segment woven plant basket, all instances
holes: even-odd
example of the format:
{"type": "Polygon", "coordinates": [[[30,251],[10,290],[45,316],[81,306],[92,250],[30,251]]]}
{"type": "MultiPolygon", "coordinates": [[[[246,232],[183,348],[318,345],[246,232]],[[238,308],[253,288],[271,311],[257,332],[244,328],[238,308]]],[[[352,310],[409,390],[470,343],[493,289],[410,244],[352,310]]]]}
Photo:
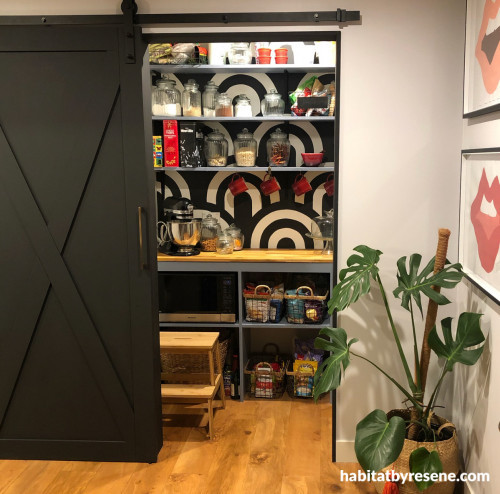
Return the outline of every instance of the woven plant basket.
{"type": "MultiPolygon", "coordinates": [[[[389,470],[393,470],[399,473],[409,473],[409,461],[411,453],[420,447],[424,447],[429,451],[437,450],[443,466],[443,473],[453,473],[457,475],[460,469],[459,449],[455,431],[453,431],[453,435],[450,439],[434,442],[421,442],[405,439],[401,454],[395,462],[382,470],[384,472],[389,470]]],[[[429,494],[453,494],[456,482],[436,482],[424,491],[420,491],[413,482],[406,482],[403,484],[399,483],[399,490],[400,494],[429,494]]],[[[408,421],[410,417],[410,410],[399,409],[389,411],[387,415],[389,419],[393,416],[399,416],[408,421]]],[[[385,482],[374,482],[378,494],[382,493],[385,482]]],[[[434,416],[438,424],[442,425],[449,422],[445,419],[438,416],[434,416]]]]}

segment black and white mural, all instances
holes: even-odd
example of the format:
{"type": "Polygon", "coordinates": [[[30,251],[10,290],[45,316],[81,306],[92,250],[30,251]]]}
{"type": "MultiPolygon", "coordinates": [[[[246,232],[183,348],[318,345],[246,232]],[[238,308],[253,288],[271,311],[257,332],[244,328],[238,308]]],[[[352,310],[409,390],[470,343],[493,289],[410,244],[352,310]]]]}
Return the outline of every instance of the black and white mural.
{"type": "MultiPolygon", "coordinates": [[[[228,167],[235,164],[233,142],[244,127],[253,133],[258,145],[257,166],[267,167],[266,143],[272,132],[279,128],[288,134],[291,145],[289,167],[298,167],[294,170],[280,171],[278,167],[271,169],[282,190],[265,197],[259,187],[266,172],[243,167],[237,172],[245,181],[249,190],[234,197],[227,187],[235,173],[224,171],[207,171],[183,169],[180,173],[174,169],[157,173],[157,198],[159,204],[163,197],[175,196],[189,198],[195,206],[195,216],[203,217],[210,213],[218,218],[223,229],[233,222],[244,231],[246,248],[323,248],[322,242],[314,241],[305,235],[311,231],[311,219],[333,208],[335,197],[328,197],[324,187],[325,181],[332,178],[330,173],[322,171],[320,167],[302,167],[301,152],[325,152],[325,166],[334,166],[334,122],[303,121],[299,117],[287,122],[266,122],[246,121],[242,122],[206,121],[206,133],[216,129],[224,134],[228,142],[228,167]],[[311,185],[312,190],[300,196],[296,196],[291,187],[296,177],[301,171],[311,185]]],[[[332,82],[333,74],[315,74],[294,73],[266,74],[262,73],[242,74],[208,74],[198,72],[194,74],[169,74],[170,78],[176,80],[178,89],[182,92],[184,82],[194,77],[201,90],[210,79],[219,85],[219,92],[226,92],[233,98],[245,93],[250,99],[254,116],[260,115],[260,103],[266,93],[273,88],[281,94],[286,103],[285,113],[290,114],[288,94],[302,82],[315,75],[325,84],[332,82]]],[[[161,135],[162,121],[154,121],[154,135],[161,135]]]]}

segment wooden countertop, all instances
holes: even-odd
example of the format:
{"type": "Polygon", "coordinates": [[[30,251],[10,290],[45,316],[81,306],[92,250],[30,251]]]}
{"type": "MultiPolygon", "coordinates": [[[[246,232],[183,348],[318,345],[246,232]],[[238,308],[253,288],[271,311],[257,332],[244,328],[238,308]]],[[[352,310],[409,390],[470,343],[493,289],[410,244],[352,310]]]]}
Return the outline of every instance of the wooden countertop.
{"type": "Polygon", "coordinates": [[[171,256],[158,252],[157,261],[180,262],[242,262],[255,263],[259,262],[280,263],[333,263],[333,256],[321,254],[321,250],[303,249],[244,249],[240,251],[235,251],[231,254],[227,255],[218,254],[214,252],[202,252],[198,255],[194,256],[171,256]]]}

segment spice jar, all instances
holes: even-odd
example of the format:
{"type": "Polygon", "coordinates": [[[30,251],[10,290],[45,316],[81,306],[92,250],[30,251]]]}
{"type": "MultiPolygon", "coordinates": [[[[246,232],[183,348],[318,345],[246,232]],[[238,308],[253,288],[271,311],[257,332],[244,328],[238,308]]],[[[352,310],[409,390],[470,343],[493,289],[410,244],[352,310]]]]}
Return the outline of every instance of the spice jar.
{"type": "Polygon", "coordinates": [[[283,132],[278,128],[275,132],[271,133],[271,135],[267,143],[267,152],[268,162],[270,166],[287,166],[288,164],[290,152],[290,142],[288,138],[287,139],[287,134],[283,132]]]}
{"type": "Polygon", "coordinates": [[[218,95],[218,86],[213,81],[209,81],[205,87],[202,95],[202,99],[203,115],[206,117],[215,117],[216,100],[218,95]]]}
{"type": "Polygon", "coordinates": [[[278,92],[274,89],[270,89],[268,93],[264,97],[261,103],[262,116],[281,115],[284,113],[285,103],[278,92]]]}
{"type": "Polygon", "coordinates": [[[229,62],[231,65],[236,64],[250,64],[252,59],[252,54],[247,42],[239,42],[237,43],[232,43],[228,55],[229,62]]]}
{"type": "Polygon", "coordinates": [[[233,239],[234,251],[238,251],[243,249],[244,241],[244,236],[240,228],[238,228],[235,224],[231,224],[223,233],[228,235],[232,237],[233,239]]]}
{"type": "Polygon", "coordinates": [[[233,237],[225,233],[223,233],[218,236],[217,240],[216,251],[219,254],[233,254],[234,244],[233,237]]]}
{"type": "Polygon", "coordinates": [[[181,96],[180,91],[175,88],[176,82],[172,80],[168,79],[162,79],[157,82],[158,87],[165,95],[165,106],[163,115],[170,116],[181,116],[181,96]]]}
{"type": "Polygon", "coordinates": [[[209,133],[204,144],[204,152],[206,161],[208,166],[221,167],[226,166],[227,162],[228,147],[228,143],[223,134],[217,131],[209,133]]]}
{"type": "Polygon", "coordinates": [[[184,90],[182,94],[182,111],[184,116],[193,116],[191,117],[201,116],[201,94],[198,88],[200,86],[193,79],[189,79],[185,85],[184,90]]]}
{"type": "Polygon", "coordinates": [[[242,132],[237,134],[237,138],[234,142],[234,149],[235,155],[236,165],[244,167],[255,166],[255,162],[257,155],[257,143],[253,136],[254,135],[245,128],[242,132]]]}
{"type": "Polygon", "coordinates": [[[208,214],[203,220],[201,224],[201,250],[205,252],[215,252],[217,245],[217,238],[221,230],[220,225],[217,219],[210,214],[208,214]]]}
{"type": "Polygon", "coordinates": [[[251,104],[250,99],[244,94],[242,94],[237,97],[237,101],[234,108],[234,117],[251,117],[253,116],[251,104]]]}
{"type": "Polygon", "coordinates": [[[215,111],[215,115],[218,117],[233,117],[233,111],[232,100],[230,96],[226,93],[219,93],[216,100],[215,111]]]}

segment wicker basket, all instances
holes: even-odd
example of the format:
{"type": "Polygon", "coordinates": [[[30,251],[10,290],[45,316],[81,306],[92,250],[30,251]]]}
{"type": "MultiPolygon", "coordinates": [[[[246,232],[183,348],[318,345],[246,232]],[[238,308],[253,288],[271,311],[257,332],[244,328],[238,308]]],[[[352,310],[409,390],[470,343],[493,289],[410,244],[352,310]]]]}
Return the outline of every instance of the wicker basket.
{"type": "Polygon", "coordinates": [[[325,318],[326,314],[326,301],[328,294],[328,290],[325,295],[314,295],[312,288],[305,286],[300,286],[295,292],[295,294],[285,294],[284,297],[287,303],[286,312],[287,321],[290,323],[299,324],[321,324],[325,318]],[[309,292],[309,295],[299,294],[300,290],[309,292]]]}
{"type": "MultiPolygon", "coordinates": [[[[453,436],[446,440],[434,442],[421,442],[405,439],[403,448],[397,460],[382,471],[393,470],[399,473],[409,473],[409,459],[412,452],[419,447],[423,447],[430,451],[436,450],[440,457],[442,464],[444,473],[453,473],[457,475],[460,469],[459,451],[456,434],[453,430],[453,436]]],[[[438,481],[425,490],[425,494],[453,494],[456,483],[452,482],[440,482],[438,481]]],[[[413,482],[407,482],[404,484],[399,484],[399,490],[400,494],[422,494],[413,482]]],[[[410,420],[410,411],[403,409],[397,409],[389,411],[387,415],[389,419],[393,416],[399,416],[406,420],[410,420]]],[[[447,420],[441,417],[434,415],[438,425],[449,424],[447,420]]],[[[378,493],[381,494],[384,487],[384,482],[375,482],[375,486],[378,493]]]]}
{"type": "Polygon", "coordinates": [[[288,356],[280,355],[277,345],[268,343],[264,346],[262,354],[251,356],[247,362],[244,370],[246,391],[256,398],[279,399],[284,394],[286,383],[286,370],[289,364],[288,356]],[[271,363],[279,363],[280,368],[279,371],[272,370],[271,363]],[[266,353],[266,349],[271,346],[276,349],[276,353],[266,353]]]}
{"type": "Polygon", "coordinates": [[[245,301],[245,317],[246,321],[264,323],[277,323],[281,320],[283,312],[283,299],[284,295],[281,293],[274,293],[268,285],[259,285],[255,287],[253,295],[245,293],[243,294],[245,301]]]}
{"type": "MultiPolygon", "coordinates": [[[[175,354],[162,352],[160,356],[161,360],[161,370],[163,373],[174,374],[186,374],[209,373],[209,363],[206,354],[175,354]]],[[[218,372],[221,373],[226,359],[230,339],[229,338],[218,342],[219,348],[220,361],[218,363],[218,372]]],[[[214,362],[216,362],[216,353],[214,347],[214,362]]]]}
{"type": "Polygon", "coordinates": [[[315,372],[313,366],[308,363],[300,364],[296,371],[290,370],[291,363],[286,373],[287,375],[287,392],[290,397],[309,398],[313,398],[314,386],[314,376],[315,372]]]}

